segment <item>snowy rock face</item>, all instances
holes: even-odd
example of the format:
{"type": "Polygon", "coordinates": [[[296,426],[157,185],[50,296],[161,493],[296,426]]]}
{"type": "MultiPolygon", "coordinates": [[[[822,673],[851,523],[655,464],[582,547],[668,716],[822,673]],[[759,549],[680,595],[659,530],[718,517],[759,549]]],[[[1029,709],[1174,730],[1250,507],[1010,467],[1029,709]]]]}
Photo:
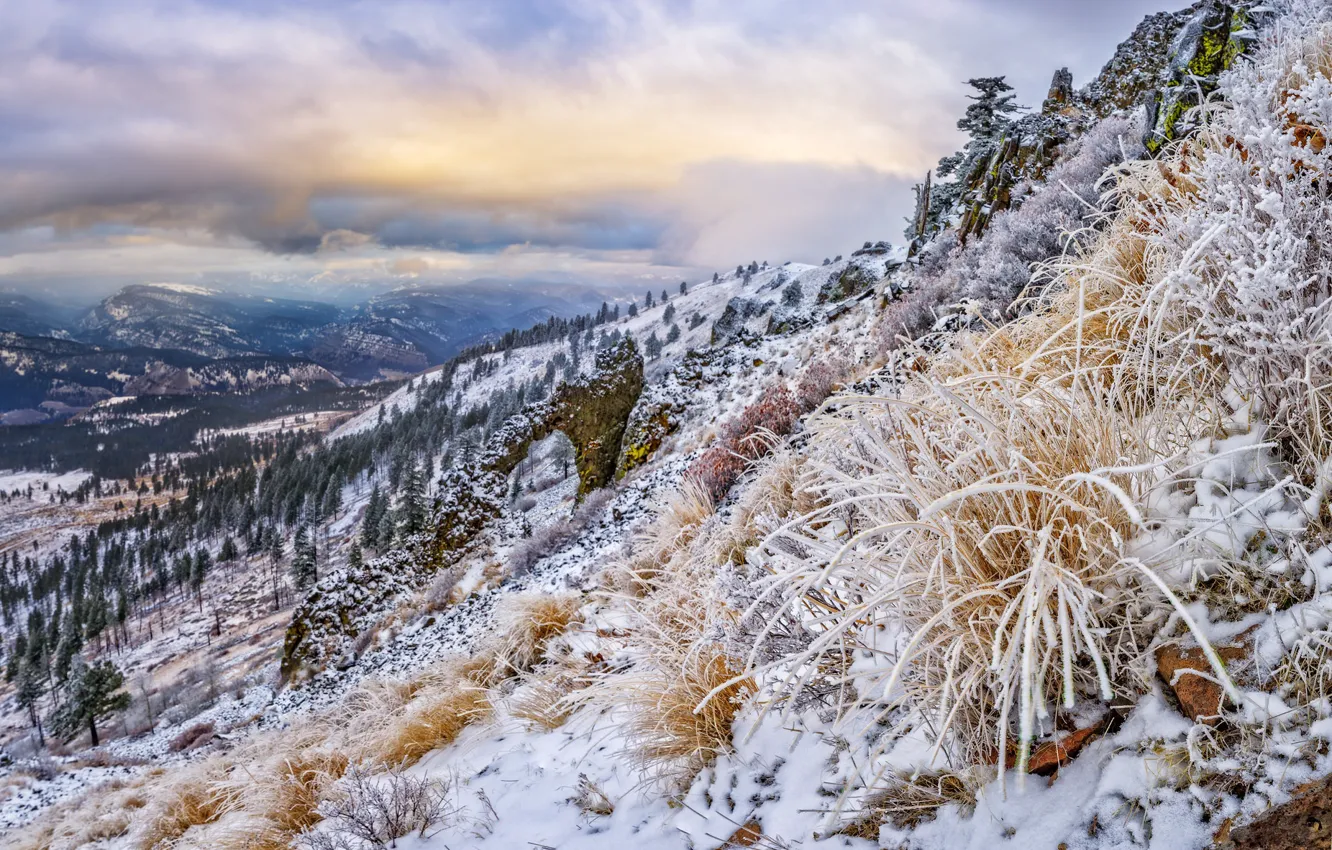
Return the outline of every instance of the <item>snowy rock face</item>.
{"type": "Polygon", "coordinates": [[[643,388],[643,362],[632,340],[598,351],[595,372],[561,385],[550,399],[529,406],[500,425],[478,457],[464,461],[444,472],[435,506],[435,529],[356,569],[350,567],[323,581],[294,613],[285,638],[281,668],[283,677],[315,672],[330,660],[344,657],[352,641],[402,595],[420,589],[435,573],[456,563],[485,527],[500,515],[509,474],[527,455],[531,445],[557,431],[566,434],[574,446],[580,497],[611,484],[626,424],[643,388]]]}

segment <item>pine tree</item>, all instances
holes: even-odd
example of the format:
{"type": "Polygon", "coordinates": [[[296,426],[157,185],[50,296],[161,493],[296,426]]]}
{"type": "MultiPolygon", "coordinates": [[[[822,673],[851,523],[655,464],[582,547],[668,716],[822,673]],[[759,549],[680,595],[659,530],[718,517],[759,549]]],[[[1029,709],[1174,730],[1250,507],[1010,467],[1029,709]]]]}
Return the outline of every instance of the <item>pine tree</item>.
{"type": "Polygon", "coordinates": [[[219,551],[218,561],[222,563],[228,563],[236,560],[239,554],[236,542],[233,537],[227,536],[224,540],[219,551]]]}
{"type": "Polygon", "coordinates": [[[968,97],[973,101],[957,124],[958,129],[968,133],[972,140],[983,142],[995,142],[1001,137],[1018,108],[1014,103],[1013,88],[1006,83],[1004,77],[973,78],[966,82],[979,93],[968,97]]]}
{"type": "Polygon", "coordinates": [[[425,481],[419,465],[414,461],[409,465],[404,477],[400,493],[399,512],[401,531],[404,536],[409,536],[425,530],[427,509],[425,495],[425,481]]]}
{"type": "Polygon", "coordinates": [[[82,648],[82,641],[77,627],[74,622],[72,611],[66,615],[66,625],[60,643],[57,647],[53,662],[53,673],[57,682],[64,684],[68,679],[72,662],[82,648]]]}
{"type": "Polygon", "coordinates": [[[348,566],[353,570],[358,570],[364,565],[364,559],[361,544],[357,541],[353,541],[348,557],[348,566]]]}
{"type": "Polygon", "coordinates": [[[41,673],[23,660],[19,666],[17,677],[17,697],[18,703],[27,713],[32,724],[37,732],[41,746],[45,748],[45,740],[40,718],[37,709],[38,702],[45,692],[45,686],[41,673]]]}
{"type": "Polygon", "coordinates": [[[333,519],[341,510],[342,505],[341,492],[341,485],[335,480],[331,480],[323,501],[322,510],[322,515],[327,519],[333,519]]]}
{"type": "Polygon", "coordinates": [[[383,509],[383,496],[377,484],[373,488],[363,516],[361,535],[361,544],[364,549],[378,550],[379,532],[379,526],[383,509]]]}
{"type": "Polygon", "coordinates": [[[282,536],[272,531],[272,525],[266,529],[271,538],[267,547],[270,560],[273,585],[275,610],[281,607],[281,597],[279,579],[280,574],[279,567],[285,554],[285,546],[282,536]]]}
{"type": "Polygon", "coordinates": [[[636,317],[639,311],[637,307],[636,302],[631,302],[628,308],[628,317],[636,317]]]}
{"type": "Polygon", "coordinates": [[[211,565],[211,559],[206,549],[200,549],[195,555],[190,576],[191,589],[195,594],[200,610],[202,607],[202,588],[211,565]]]}
{"type": "Polygon", "coordinates": [[[307,527],[303,525],[298,530],[293,545],[293,554],[291,566],[291,576],[296,587],[303,590],[315,583],[317,579],[317,552],[314,540],[307,527]]]}
{"type": "Polygon", "coordinates": [[[85,727],[89,730],[92,747],[100,744],[96,723],[98,718],[112,712],[125,710],[130,704],[130,694],[119,691],[124,683],[123,674],[108,660],[90,666],[81,657],[76,657],[66,688],[67,699],[52,718],[52,729],[57,734],[70,739],[85,727]]]}
{"type": "Polygon", "coordinates": [[[392,545],[395,532],[395,525],[392,513],[385,509],[381,514],[376,527],[376,535],[375,550],[381,552],[387,551],[392,545]]]}

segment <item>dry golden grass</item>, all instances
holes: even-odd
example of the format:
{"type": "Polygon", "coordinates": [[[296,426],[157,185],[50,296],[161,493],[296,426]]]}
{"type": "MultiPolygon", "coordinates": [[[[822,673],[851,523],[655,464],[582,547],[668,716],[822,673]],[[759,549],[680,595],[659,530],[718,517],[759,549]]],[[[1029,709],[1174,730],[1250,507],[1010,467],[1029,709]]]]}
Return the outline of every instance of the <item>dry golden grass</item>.
{"type": "Polygon", "coordinates": [[[678,789],[719,755],[731,750],[733,737],[732,725],[736,715],[755,690],[753,682],[745,677],[735,681],[739,666],[718,647],[698,644],[677,647],[674,654],[657,645],[651,665],[642,667],[618,680],[609,705],[626,709],[629,756],[648,774],[678,789]]]}
{"type": "MultiPolygon", "coordinates": [[[[112,783],[90,792],[77,802],[56,808],[17,835],[5,836],[3,846],[27,850],[76,848],[98,840],[124,837],[128,845],[145,850],[169,848],[210,848],[214,850],[279,850],[320,820],[319,807],[336,789],[338,780],[356,763],[388,769],[415,762],[431,750],[450,744],[466,726],[492,714],[487,686],[499,684],[505,677],[492,652],[436,664],[411,681],[368,680],[351,693],[334,709],[302,720],[282,732],[259,735],[238,750],[216,754],[180,769],[154,769],[126,785],[112,783]]],[[[550,615],[540,619],[529,644],[540,654],[553,634],[550,615]]],[[[554,607],[568,613],[567,599],[554,607]]]]}
{"type": "Polygon", "coordinates": [[[210,760],[163,776],[147,791],[151,802],[143,811],[141,822],[131,831],[131,843],[144,850],[173,846],[192,829],[211,824],[239,805],[234,788],[224,781],[226,765],[221,758],[210,760]]]}
{"type": "Polygon", "coordinates": [[[791,449],[778,449],[758,464],[754,480],[739,495],[726,525],[712,534],[706,552],[709,559],[721,563],[739,564],[744,562],[746,552],[790,516],[808,513],[817,507],[814,493],[800,485],[806,459],[791,449]]]}
{"type": "MultiPolygon", "coordinates": [[[[923,377],[899,398],[849,400],[841,411],[810,424],[826,508],[806,517],[800,526],[766,541],[763,550],[782,578],[787,600],[822,629],[810,650],[810,662],[839,651],[885,610],[909,626],[915,636],[894,660],[868,676],[874,693],[905,691],[907,702],[930,718],[941,747],[959,745],[968,760],[981,760],[986,751],[1006,752],[1010,721],[1017,720],[1023,755],[1043,705],[1071,705],[1079,693],[1110,698],[1117,689],[1139,687],[1133,675],[1146,644],[1134,630],[1158,600],[1136,588],[1122,548],[1142,523],[1135,508],[1152,482],[1144,473],[1114,472],[1147,461],[1153,435],[1138,432],[1089,381],[1057,391],[1006,374],[977,371],[944,383],[923,377]],[[830,538],[818,524],[851,517],[850,538],[830,538]]],[[[804,664],[805,677],[818,675],[819,664],[804,664]]]]}
{"type": "Polygon", "coordinates": [[[400,717],[391,722],[376,746],[373,760],[389,768],[413,764],[429,752],[453,742],[467,726],[491,714],[492,705],[484,689],[460,683],[451,688],[430,691],[414,700],[400,717]]]}
{"type": "Polygon", "coordinates": [[[932,772],[916,775],[890,775],[884,787],[871,793],[866,799],[859,817],[837,829],[835,833],[878,842],[880,829],[886,822],[899,828],[910,829],[933,819],[939,809],[946,805],[956,804],[968,812],[975,807],[978,783],[976,778],[948,772],[932,772]]]}
{"type": "Polygon", "coordinates": [[[579,595],[569,593],[561,594],[529,593],[510,596],[500,603],[496,611],[496,635],[489,645],[489,653],[495,658],[495,666],[501,675],[507,676],[529,672],[545,658],[550,644],[580,620],[579,610],[584,601],[579,595]]]}
{"type": "Polygon", "coordinates": [[[565,668],[558,667],[552,671],[523,681],[505,701],[506,710],[510,716],[523,721],[531,728],[549,731],[561,727],[574,712],[576,705],[567,697],[590,684],[587,678],[565,668]]]}
{"type": "Polygon", "coordinates": [[[142,788],[147,776],[126,782],[114,780],[91,790],[82,799],[54,807],[29,827],[0,837],[0,846],[9,850],[72,850],[100,841],[106,841],[124,836],[129,830],[133,813],[146,804],[142,788]]]}
{"type": "Polygon", "coordinates": [[[261,823],[247,833],[236,830],[229,831],[224,841],[217,845],[223,848],[252,848],[256,850],[277,850],[288,847],[293,837],[321,820],[318,808],[328,790],[348,770],[349,762],[347,756],[341,753],[315,749],[275,759],[271,766],[254,777],[237,778],[237,782],[243,786],[236,791],[243,795],[243,810],[253,814],[261,823]]]}
{"type": "Polygon", "coordinates": [[[693,478],[687,476],[676,491],[669,497],[650,525],[642,534],[642,544],[660,560],[668,558],[669,554],[689,545],[707,520],[715,514],[716,506],[706,488],[693,478]]]}

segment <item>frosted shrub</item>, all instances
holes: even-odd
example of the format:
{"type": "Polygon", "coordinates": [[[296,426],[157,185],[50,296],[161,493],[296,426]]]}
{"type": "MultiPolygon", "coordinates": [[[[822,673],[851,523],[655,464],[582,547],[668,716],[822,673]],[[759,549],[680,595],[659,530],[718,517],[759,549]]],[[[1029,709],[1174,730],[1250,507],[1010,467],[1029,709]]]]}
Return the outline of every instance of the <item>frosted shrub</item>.
{"type": "Polygon", "coordinates": [[[724,426],[717,442],[692,464],[687,475],[702,485],[712,499],[719,502],[751,462],[767,454],[774,442],[774,438],[788,435],[794,428],[801,413],[800,405],[790,391],[783,387],[762,393],[760,400],[751,405],[735,420],[724,426]]]}
{"type": "Polygon", "coordinates": [[[849,364],[840,355],[830,354],[812,362],[801,377],[795,391],[795,396],[804,411],[810,411],[817,407],[832,394],[834,388],[845,379],[850,370],[849,364]]]}
{"type": "Polygon", "coordinates": [[[1317,466],[1332,454],[1332,251],[1327,236],[1332,204],[1325,187],[1332,156],[1325,142],[1332,131],[1332,80],[1328,77],[1329,24],[1311,25],[1305,23],[1257,54],[1254,69],[1223,78],[1224,107],[1209,107],[1208,126],[1196,137],[1175,147],[1160,163],[1140,163],[1127,170],[1118,195],[1135,218],[1142,249],[1164,273],[1154,277],[1141,310],[1157,328],[1190,328],[1189,337],[1160,335],[1143,343],[1144,355],[1164,369],[1181,360],[1197,359],[1199,350],[1223,366],[1239,396],[1256,400],[1256,411],[1309,484],[1317,466]]]}
{"type": "MultiPolygon", "coordinates": [[[[897,398],[846,398],[837,411],[817,415],[810,421],[812,485],[825,505],[770,535],[761,545],[759,559],[772,576],[749,614],[779,601],[815,635],[803,652],[768,663],[751,654],[749,672],[791,670],[790,691],[837,690],[848,710],[869,699],[899,732],[926,724],[942,758],[1005,764],[1014,740],[1022,768],[1034,737],[1053,728],[1051,709],[1138,691],[1149,677],[1148,638],[1170,609],[1168,590],[1126,552],[1125,543],[1143,524],[1137,507],[1151,482],[1135,466],[1152,457],[1154,419],[1126,420],[1100,384],[1079,381],[1058,390],[955,362],[940,371],[966,373],[945,383],[921,376],[897,398]]],[[[769,637],[761,631],[755,640],[756,654],[769,637]]],[[[771,629],[788,627],[769,612],[771,629]]]]}
{"type": "MultiPolygon", "coordinates": [[[[1110,167],[1142,154],[1137,123],[1114,115],[1097,124],[1072,144],[1070,152],[1051,170],[1046,181],[1016,207],[995,216],[981,238],[960,247],[954,233],[945,230],[922,255],[910,291],[888,306],[875,325],[874,340],[880,351],[898,348],[900,338],[915,339],[932,326],[937,308],[969,298],[979,302],[986,319],[997,320],[1008,313],[1010,305],[1031,282],[1037,267],[1095,238],[1091,225],[1103,218],[1102,179],[1110,167]]],[[[1013,193],[1018,196],[1031,187],[1018,186],[1013,193]]]]}
{"type": "Polygon", "coordinates": [[[413,777],[396,771],[374,776],[353,766],[341,781],[332,798],[320,805],[319,812],[327,822],[322,830],[303,835],[300,844],[308,850],[369,850],[396,846],[397,839],[416,833],[424,838],[428,829],[444,822],[457,813],[448,803],[448,786],[439,780],[413,777]]]}
{"type": "Polygon", "coordinates": [[[509,555],[509,569],[513,576],[524,576],[542,559],[557,552],[575,539],[595,520],[604,512],[605,507],[614,496],[614,490],[603,488],[588,495],[570,517],[556,520],[535,530],[530,537],[518,542],[509,555]]]}

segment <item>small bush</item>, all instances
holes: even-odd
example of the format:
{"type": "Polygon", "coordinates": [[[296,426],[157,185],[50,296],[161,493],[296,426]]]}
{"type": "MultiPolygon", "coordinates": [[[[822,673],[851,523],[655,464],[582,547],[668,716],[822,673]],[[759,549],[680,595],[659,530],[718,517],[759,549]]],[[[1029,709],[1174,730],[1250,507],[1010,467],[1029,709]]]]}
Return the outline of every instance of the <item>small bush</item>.
{"type": "Polygon", "coordinates": [[[516,577],[524,576],[542,559],[557,552],[580,535],[603,511],[606,505],[615,495],[611,488],[603,488],[587,495],[569,518],[556,520],[535,530],[532,535],[516,544],[510,553],[508,563],[510,573],[516,577]]]}
{"type": "Polygon", "coordinates": [[[465,572],[461,565],[454,565],[439,572],[428,584],[424,595],[425,607],[428,612],[438,612],[452,604],[454,591],[465,572]]]}
{"type": "Polygon", "coordinates": [[[332,797],[319,806],[319,812],[327,823],[325,828],[301,836],[300,845],[308,850],[368,850],[396,846],[396,841],[413,833],[425,838],[428,829],[446,822],[457,814],[448,801],[449,786],[440,780],[411,777],[395,770],[375,776],[353,766],[334,790],[332,797]]]}
{"type": "Polygon", "coordinates": [[[807,412],[816,408],[831,395],[835,387],[844,381],[850,370],[849,364],[840,356],[832,355],[813,361],[805,371],[796,387],[795,397],[802,409],[807,412]]]}
{"type": "Polygon", "coordinates": [[[774,438],[787,435],[793,430],[801,414],[801,406],[786,387],[778,387],[771,391],[763,393],[761,399],[748,407],[737,419],[724,426],[716,444],[701,455],[685,474],[699,483],[714,501],[720,501],[751,462],[767,454],[775,442],[774,438]]]}
{"type": "Polygon", "coordinates": [[[214,725],[208,721],[192,725],[183,731],[172,740],[168,746],[169,752],[180,752],[190,750],[203,745],[212,739],[215,733],[214,725]]]}

